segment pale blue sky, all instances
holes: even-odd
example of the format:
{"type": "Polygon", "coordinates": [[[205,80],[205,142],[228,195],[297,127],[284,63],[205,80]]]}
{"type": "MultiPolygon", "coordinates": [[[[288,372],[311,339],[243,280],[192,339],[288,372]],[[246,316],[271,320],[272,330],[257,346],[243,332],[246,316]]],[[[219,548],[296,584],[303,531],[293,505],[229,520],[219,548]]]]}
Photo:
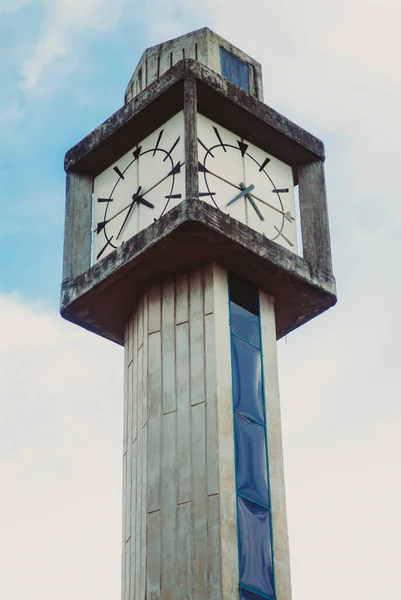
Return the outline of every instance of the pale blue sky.
{"type": "Polygon", "coordinates": [[[401,9],[395,0],[272,0],[183,2],[167,3],[155,0],[0,0],[0,361],[0,470],[3,479],[0,500],[0,597],[9,600],[54,600],[114,599],[119,597],[122,376],[122,350],[63,321],[57,316],[61,275],[65,183],[63,153],[122,105],[125,87],[145,47],[206,25],[259,60],[263,65],[265,102],[323,140],[327,149],[326,169],[334,263],[339,295],[338,306],[280,342],[280,373],[294,600],[399,598],[401,591],[398,574],[401,536],[399,459],[401,454],[400,350],[400,239],[401,91],[399,26],[401,9]]]}

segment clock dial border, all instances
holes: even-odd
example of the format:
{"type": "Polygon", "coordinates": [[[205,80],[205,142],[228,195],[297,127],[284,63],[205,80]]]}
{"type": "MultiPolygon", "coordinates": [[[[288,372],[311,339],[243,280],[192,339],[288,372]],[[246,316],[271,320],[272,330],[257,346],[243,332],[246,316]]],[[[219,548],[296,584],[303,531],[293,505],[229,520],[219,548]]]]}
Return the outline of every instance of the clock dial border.
{"type": "Polygon", "coordinates": [[[171,118],[138,143],[114,163],[94,178],[93,189],[93,219],[94,225],[92,233],[92,265],[96,263],[119,247],[130,238],[162,216],[182,200],[184,194],[185,178],[184,116],[182,110],[171,118]],[[124,200],[120,196],[115,204],[116,192],[123,183],[130,187],[129,192],[124,189],[124,200]],[[144,160],[151,160],[160,157],[157,168],[149,162],[145,167],[144,160]],[[154,215],[145,216],[144,211],[151,210],[149,203],[155,210],[154,215]],[[168,168],[162,171],[160,165],[168,160],[168,168]],[[116,174],[117,179],[111,181],[111,174],[116,174]],[[128,220],[123,224],[124,218],[131,212],[128,220]],[[158,198],[156,189],[163,192],[158,198]],[[159,178],[154,176],[154,170],[159,173],[159,178]],[[103,203],[107,204],[104,209],[100,208],[103,203]]]}
{"type": "Polygon", "coordinates": [[[207,189],[199,194],[200,198],[209,197],[207,201],[219,209],[256,230],[264,234],[266,238],[277,243],[293,252],[298,253],[293,175],[291,166],[284,163],[265,150],[261,149],[198,112],[198,173],[200,189],[207,189]],[[219,167],[210,167],[210,159],[216,159],[219,148],[224,153],[236,151],[241,155],[242,163],[241,183],[234,178],[240,179],[237,174],[228,178],[219,173],[219,167]],[[217,179],[238,190],[239,197],[243,196],[244,210],[235,214],[231,208],[235,194],[230,202],[218,203],[218,195],[213,190],[212,178],[217,179]],[[263,186],[256,186],[255,192],[241,193],[247,186],[254,183],[252,178],[248,178],[246,164],[253,164],[271,186],[274,197],[267,201],[265,193],[261,199],[256,192],[263,186]],[[266,169],[270,162],[278,172],[280,183],[274,181],[276,173],[270,174],[266,169]],[[272,224],[270,228],[258,226],[260,221],[264,221],[268,224],[272,224]],[[281,213],[280,217],[273,216],[272,211],[281,213]],[[289,197],[286,201],[281,195],[289,193],[289,197]],[[271,231],[274,226],[275,232],[271,231]]]}

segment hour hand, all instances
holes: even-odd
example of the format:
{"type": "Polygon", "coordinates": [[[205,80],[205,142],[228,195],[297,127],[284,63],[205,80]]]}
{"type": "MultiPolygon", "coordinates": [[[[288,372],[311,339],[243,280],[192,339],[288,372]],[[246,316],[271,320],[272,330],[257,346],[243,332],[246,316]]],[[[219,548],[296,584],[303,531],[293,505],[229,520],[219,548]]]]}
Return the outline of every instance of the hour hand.
{"type": "MultiPolygon", "coordinates": [[[[245,196],[249,201],[253,207],[259,218],[260,218],[263,222],[264,218],[260,211],[256,205],[253,198],[252,197],[249,193],[246,193],[245,196]]],[[[242,182],[240,185],[240,186],[243,191],[246,191],[245,186],[242,182]]]]}
{"type": "Polygon", "coordinates": [[[148,207],[149,208],[154,209],[154,205],[145,199],[141,196],[138,196],[137,199],[138,204],[141,204],[148,207]]]}
{"type": "Polygon", "coordinates": [[[246,188],[245,185],[241,183],[239,187],[240,187],[242,191],[230,201],[225,205],[229,206],[238,200],[245,196],[256,187],[252,184],[246,188]]]}

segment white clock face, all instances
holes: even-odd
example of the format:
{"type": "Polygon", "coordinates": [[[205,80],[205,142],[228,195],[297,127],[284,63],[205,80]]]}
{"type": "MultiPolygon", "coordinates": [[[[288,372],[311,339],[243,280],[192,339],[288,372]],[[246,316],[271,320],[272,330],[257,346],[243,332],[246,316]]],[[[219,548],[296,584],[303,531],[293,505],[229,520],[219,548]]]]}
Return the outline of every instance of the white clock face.
{"type": "Polygon", "coordinates": [[[183,199],[185,178],[184,169],[185,152],[184,143],[184,119],[181,111],[138,144],[94,179],[93,199],[94,203],[93,216],[94,231],[93,236],[93,262],[100,260],[138,232],[147,227],[176,205],[183,199]]]}
{"type": "Polygon", "coordinates": [[[200,198],[264,235],[269,239],[292,251],[297,253],[297,237],[296,233],[294,187],[292,168],[273,156],[202,115],[198,115],[199,192],[200,198]]]}

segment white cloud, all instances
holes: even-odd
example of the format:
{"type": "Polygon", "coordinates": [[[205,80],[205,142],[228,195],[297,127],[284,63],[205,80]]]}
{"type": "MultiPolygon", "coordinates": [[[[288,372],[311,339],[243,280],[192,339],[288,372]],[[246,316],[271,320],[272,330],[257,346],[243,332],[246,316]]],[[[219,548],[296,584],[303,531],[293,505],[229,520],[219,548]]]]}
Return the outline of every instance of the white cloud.
{"type": "Polygon", "coordinates": [[[7,123],[11,121],[19,120],[24,114],[22,109],[16,101],[14,101],[6,108],[0,110],[0,123],[7,123]]]}
{"type": "Polygon", "coordinates": [[[25,6],[31,3],[37,1],[41,1],[39,0],[0,0],[0,12],[8,13],[17,12],[23,8],[25,6]]]}
{"type": "Polygon", "coordinates": [[[182,35],[208,25],[213,13],[208,3],[201,3],[194,1],[176,0],[173,4],[159,0],[148,0],[144,7],[146,14],[145,21],[148,33],[149,45],[157,44],[182,35]]]}
{"type": "MultiPolygon", "coordinates": [[[[206,24],[259,60],[263,64],[266,102],[326,140],[329,202],[335,234],[333,239],[339,288],[339,306],[288,337],[288,346],[282,344],[280,368],[289,514],[295,600],[374,598],[384,595],[399,597],[398,564],[400,532],[398,458],[401,453],[401,418],[399,406],[400,302],[399,268],[401,208],[398,179],[401,151],[398,134],[401,129],[400,40],[398,33],[400,7],[394,0],[321,2],[317,0],[250,2],[244,19],[244,3],[234,0],[228,2],[176,3],[174,9],[159,0],[154,0],[141,7],[141,21],[153,44],[206,24]]],[[[122,355],[113,345],[62,323],[58,317],[7,296],[0,298],[0,359],[3,425],[0,433],[1,469],[5,474],[0,527],[5,544],[2,558],[5,576],[0,581],[0,596],[12,600],[28,595],[46,600],[57,598],[118,597],[119,579],[122,355]],[[19,572],[28,573],[25,582],[19,572]]],[[[123,14],[123,1],[89,0],[85,2],[59,0],[45,4],[47,14],[38,41],[24,67],[25,92],[38,92],[81,39],[117,23],[123,14]]]]}
{"type": "MultiPolygon", "coordinates": [[[[92,32],[112,29],[118,22],[122,16],[124,6],[129,0],[116,0],[111,3],[107,0],[55,0],[51,2],[47,0],[42,0],[46,13],[45,19],[36,44],[32,49],[31,54],[22,67],[22,87],[26,93],[40,93],[44,88],[43,80],[49,69],[62,59],[68,58],[71,64],[76,58],[74,52],[74,46],[78,40],[92,32]]],[[[67,63],[63,63],[63,68],[68,69],[67,63]]]]}
{"type": "MultiPolygon", "coordinates": [[[[393,420],[381,420],[362,436],[348,437],[337,435],[337,441],[291,452],[286,463],[289,526],[294,594],[294,600],[302,600],[306,598],[336,600],[340,596],[348,600],[355,598],[373,600],[379,596],[399,597],[398,567],[401,524],[398,515],[401,498],[401,488],[398,475],[401,446],[401,419],[393,420]]],[[[298,435],[302,438],[302,422],[300,422],[298,435]]]]}
{"type": "MultiPolygon", "coordinates": [[[[76,65],[75,49],[90,33],[111,30],[124,18],[132,21],[133,29],[140,26],[145,30],[150,44],[158,43],[204,25],[203,20],[210,17],[209,6],[193,2],[185,2],[181,0],[172,5],[161,0],[149,0],[145,3],[127,0],[115,0],[111,3],[107,0],[37,0],[42,2],[45,13],[44,21],[36,43],[22,67],[22,88],[26,94],[40,94],[47,90],[51,80],[57,73],[56,66],[64,72],[76,65]]],[[[131,70],[135,69],[136,64],[135,59],[131,70]]],[[[137,44],[134,37],[133,45],[137,44]]],[[[136,60],[140,58],[139,53],[136,60]]]]}
{"type": "Polygon", "coordinates": [[[358,436],[360,432],[367,432],[379,420],[387,421],[401,419],[401,408],[399,404],[399,357],[401,353],[401,323],[397,316],[401,300],[401,289],[398,284],[386,295],[386,287],[392,271],[397,268],[398,254],[386,265],[380,266],[380,261],[358,261],[359,268],[352,276],[352,284],[343,283],[339,296],[339,303],[328,312],[288,336],[287,343],[283,339],[279,345],[280,369],[282,376],[281,393],[287,400],[283,407],[283,413],[286,423],[289,448],[294,449],[299,443],[298,433],[301,426],[304,431],[304,444],[309,445],[311,435],[314,443],[336,439],[337,435],[358,436]],[[375,293],[375,286],[383,293],[375,293]],[[374,287],[371,274],[375,273],[374,287]]]}
{"type": "Polygon", "coordinates": [[[333,1],[308,0],[296,3],[291,0],[273,1],[252,0],[244,13],[244,4],[239,0],[231,0],[229,10],[226,1],[205,0],[202,4],[178,2],[172,7],[157,0],[146,3],[151,44],[157,43],[203,25],[209,26],[260,61],[263,65],[265,102],[326,141],[328,153],[327,170],[329,178],[337,169],[336,182],[340,199],[331,205],[331,210],[346,211],[357,240],[365,230],[365,236],[380,238],[386,243],[387,229],[401,226],[401,205],[396,194],[401,151],[397,132],[401,131],[401,77],[398,63],[401,47],[398,26],[401,16],[401,6],[394,0],[357,0],[351,3],[347,0],[333,1]],[[335,166],[330,146],[336,143],[335,166]],[[350,192],[351,184],[355,186],[352,198],[350,192]]]}
{"type": "Polygon", "coordinates": [[[120,582],[121,451],[123,358],[121,349],[62,321],[60,317],[39,306],[28,305],[16,297],[2,295],[0,299],[0,385],[1,389],[0,454],[0,470],[2,477],[0,524],[1,535],[0,554],[2,573],[0,580],[0,597],[15,600],[28,596],[45,600],[95,597],[103,600],[118,597],[120,582]]]}
{"type": "MultiPolygon", "coordinates": [[[[120,348],[65,322],[41,305],[32,306],[13,295],[0,297],[1,422],[0,427],[0,469],[2,476],[0,527],[2,531],[0,597],[17,600],[28,595],[42,600],[96,597],[101,600],[119,596],[120,573],[122,410],[123,355],[120,348]]],[[[375,599],[379,588],[390,595],[396,583],[398,541],[401,533],[397,516],[401,493],[397,476],[401,442],[401,419],[388,397],[397,375],[380,362],[392,336],[382,327],[385,317],[368,330],[363,327],[369,308],[353,322],[353,314],[341,314],[335,308],[329,316],[319,318],[281,345],[281,380],[288,508],[294,593],[294,600],[322,598],[337,600],[340,586],[343,598],[375,599]],[[378,364],[386,381],[381,391],[379,415],[373,419],[377,391],[363,374],[378,364]],[[352,344],[345,343],[340,324],[354,325],[352,344]],[[368,336],[375,338],[374,354],[368,336]]]]}

